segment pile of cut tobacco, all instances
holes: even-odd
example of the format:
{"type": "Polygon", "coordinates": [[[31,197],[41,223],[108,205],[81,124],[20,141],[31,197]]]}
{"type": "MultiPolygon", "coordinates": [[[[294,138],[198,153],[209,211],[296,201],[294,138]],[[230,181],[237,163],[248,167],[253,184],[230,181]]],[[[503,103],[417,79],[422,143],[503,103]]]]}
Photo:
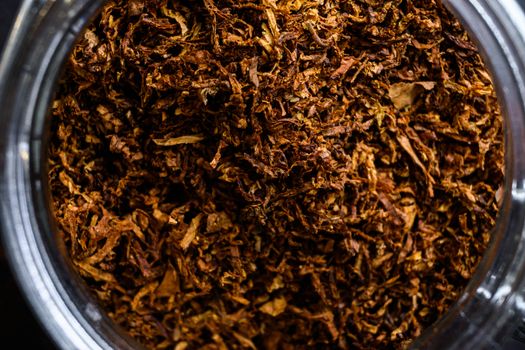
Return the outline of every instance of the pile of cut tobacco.
{"type": "Polygon", "coordinates": [[[371,349],[404,347],[450,307],[470,278],[488,242],[497,214],[503,176],[502,120],[489,74],[463,28],[437,0],[352,1],[318,0],[115,0],[108,2],[84,33],[71,53],[52,107],[52,137],[49,147],[49,179],[57,225],[75,267],[111,318],[145,346],[158,349],[371,349]]]}

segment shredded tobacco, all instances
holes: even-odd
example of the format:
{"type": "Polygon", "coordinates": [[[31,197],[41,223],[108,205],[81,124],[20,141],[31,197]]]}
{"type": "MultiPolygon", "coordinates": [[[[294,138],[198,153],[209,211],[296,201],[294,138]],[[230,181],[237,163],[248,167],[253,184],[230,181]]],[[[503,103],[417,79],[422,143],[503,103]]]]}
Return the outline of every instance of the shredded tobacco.
{"type": "Polygon", "coordinates": [[[436,0],[355,1],[315,0],[109,0],[72,50],[52,108],[52,136],[49,147],[49,179],[57,225],[75,267],[111,318],[145,346],[157,349],[359,349],[404,348],[451,306],[467,283],[485,249],[497,215],[504,168],[502,120],[490,78],[476,49],[457,20],[436,0]]]}

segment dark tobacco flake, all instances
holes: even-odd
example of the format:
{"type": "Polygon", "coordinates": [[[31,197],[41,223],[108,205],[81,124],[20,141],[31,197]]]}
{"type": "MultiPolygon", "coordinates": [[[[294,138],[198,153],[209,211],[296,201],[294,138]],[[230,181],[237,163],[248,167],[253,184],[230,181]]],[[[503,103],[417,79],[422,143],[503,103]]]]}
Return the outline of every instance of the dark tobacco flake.
{"type": "Polygon", "coordinates": [[[385,1],[241,0],[114,0],[107,3],[73,48],[53,105],[49,176],[56,220],[74,265],[112,319],[147,347],[161,349],[294,349],[327,348],[356,349],[403,348],[448,309],[470,278],[487,245],[496,218],[503,179],[502,120],[488,73],[462,27],[438,1],[408,0],[385,1]]]}

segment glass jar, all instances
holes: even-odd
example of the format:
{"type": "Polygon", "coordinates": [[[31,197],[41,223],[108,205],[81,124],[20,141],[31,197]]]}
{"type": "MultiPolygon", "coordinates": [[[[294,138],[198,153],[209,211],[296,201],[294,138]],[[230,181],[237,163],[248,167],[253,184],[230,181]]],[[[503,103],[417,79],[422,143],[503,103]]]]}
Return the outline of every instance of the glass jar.
{"type": "MultiPolygon", "coordinates": [[[[65,249],[56,235],[50,215],[46,175],[46,136],[48,110],[56,80],[65,58],[84,26],[101,5],[103,0],[23,0],[0,65],[0,119],[2,127],[0,131],[0,221],[6,253],[22,290],[37,316],[59,347],[66,349],[136,349],[141,347],[115,326],[85,289],[69,264],[65,249]]],[[[499,220],[494,230],[492,241],[476,273],[459,299],[445,315],[412,344],[413,349],[494,349],[508,347],[512,335],[519,336],[525,315],[525,16],[517,0],[442,0],[462,22],[478,45],[492,74],[505,118],[506,162],[506,182],[499,220]]]]}

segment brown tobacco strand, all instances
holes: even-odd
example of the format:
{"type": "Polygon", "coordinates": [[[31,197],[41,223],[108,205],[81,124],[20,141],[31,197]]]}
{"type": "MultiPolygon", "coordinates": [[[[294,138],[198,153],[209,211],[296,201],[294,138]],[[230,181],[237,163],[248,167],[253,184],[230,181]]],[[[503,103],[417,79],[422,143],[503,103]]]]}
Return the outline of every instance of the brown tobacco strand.
{"type": "Polygon", "coordinates": [[[502,119],[488,72],[462,27],[440,3],[432,0],[362,1],[265,0],[257,1],[211,0],[116,0],[108,2],[82,35],[70,56],[52,107],[52,137],[49,148],[49,177],[56,220],[74,266],[110,317],[146,347],[161,349],[358,349],[403,348],[446,311],[465,287],[486,247],[498,212],[497,192],[503,181],[502,119]]]}

